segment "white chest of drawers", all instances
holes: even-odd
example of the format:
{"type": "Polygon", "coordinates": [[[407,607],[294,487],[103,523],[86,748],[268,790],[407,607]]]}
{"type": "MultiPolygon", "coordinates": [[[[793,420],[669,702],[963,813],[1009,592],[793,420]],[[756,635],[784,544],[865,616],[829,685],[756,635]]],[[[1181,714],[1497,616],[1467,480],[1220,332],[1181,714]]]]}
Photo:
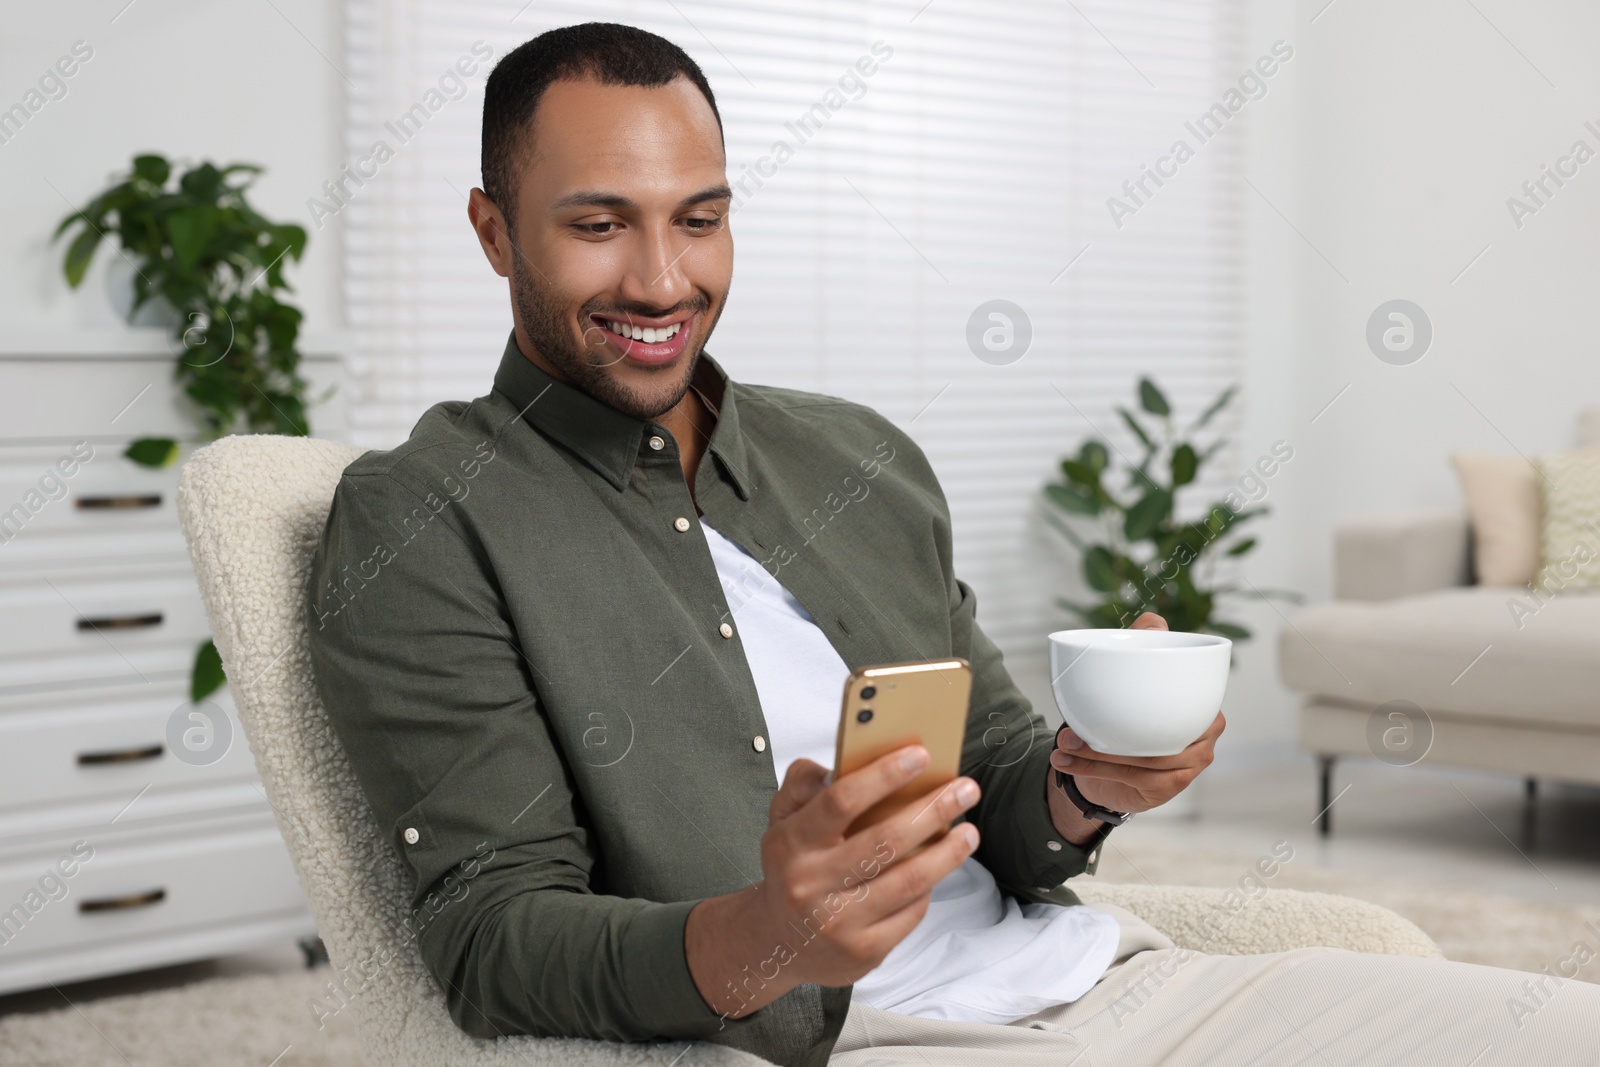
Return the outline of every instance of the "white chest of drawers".
{"type": "MultiPolygon", "coordinates": [[[[142,436],[184,439],[186,457],[198,435],[181,407],[163,337],[99,344],[6,342],[0,354],[0,993],[231,953],[316,932],[224,688],[198,709],[186,702],[193,656],[209,632],[175,511],[178,467],[150,471],[121,457],[127,442],[142,436]],[[202,742],[182,752],[185,729],[202,742]]],[[[341,381],[339,360],[302,344],[313,397],[341,381]]],[[[344,437],[343,398],[337,395],[310,413],[315,435],[344,437]]]]}

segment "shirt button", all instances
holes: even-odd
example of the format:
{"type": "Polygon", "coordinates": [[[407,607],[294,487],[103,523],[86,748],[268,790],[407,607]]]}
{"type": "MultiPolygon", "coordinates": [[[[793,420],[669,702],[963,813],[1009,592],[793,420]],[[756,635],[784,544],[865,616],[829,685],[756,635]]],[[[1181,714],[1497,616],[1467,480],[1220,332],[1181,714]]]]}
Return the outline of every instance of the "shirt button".
{"type": "Polygon", "coordinates": [[[733,635],[733,629],[731,625],[727,623],[722,623],[719,628],[719,631],[722,637],[727,638],[731,638],[733,635]]]}
{"type": "Polygon", "coordinates": [[[404,829],[403,837],[407,844],[416,844],[420,838],[419,832],[414,828],[408,828],[404,829]]]}
{"type": "Polygon", "coordinates": [[[1046,843],[1049,850],[1054,851],[1060,851],[1062,847],[1061,843],[1057,841],[1051,840],[1046,843]]]}
{"type": "Polygon", "coordinates": [[[653,434],[648,440],[648,444],[651,449],[658,451],[663,449],[665,443],[662,437],[653,434]]]}
{"type": "Polygon", "coordinates": [[[679,532],[687,532],[690,527],[689,519],[680,516],[673,521],[674,528],[679,532]]]}
{"type": "Polygon", "coordinates": [[[765,752],[767,743],[764,737],[757,735],[753,740],[753,746],[756,752],[765,752]]]}

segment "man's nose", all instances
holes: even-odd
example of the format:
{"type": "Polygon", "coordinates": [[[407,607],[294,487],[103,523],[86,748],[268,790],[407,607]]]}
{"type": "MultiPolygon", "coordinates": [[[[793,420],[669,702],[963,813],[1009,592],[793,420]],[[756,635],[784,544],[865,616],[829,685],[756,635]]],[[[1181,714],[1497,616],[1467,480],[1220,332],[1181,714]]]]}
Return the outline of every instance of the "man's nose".
{"type": "Polygon", "coordinates": [[[674,233],[669,227],[644,232],[624,280],[623,295],[627,300],[651,307],[670,308],[679,304],[694,291],[683,265],[693,245],[688,238],[674,233]]]}

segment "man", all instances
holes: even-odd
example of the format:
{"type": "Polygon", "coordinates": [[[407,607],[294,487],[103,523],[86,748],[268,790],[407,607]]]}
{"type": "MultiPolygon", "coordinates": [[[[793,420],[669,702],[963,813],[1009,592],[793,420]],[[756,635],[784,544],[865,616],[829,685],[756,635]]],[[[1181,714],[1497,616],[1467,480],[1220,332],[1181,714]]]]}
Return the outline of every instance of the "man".
{"type": "Polygon", "coordinates": [[[703,349],[726,303],[734,261],[720,117],[702,71],[670,42],[626,26],[592,24],[548,32],[504,57],[485,87],[482,189],[472,190],[468,217],[492,267],[510,281],[514,328],[489,396],[434,406],[399,449],[362,456],[342,478],[315,563],[309,609],[317,684],[378,821],[415,879],[420,949],[460,1026],[479,1037],[524,1033],[623,1040],[702,1039],[751,1051],[778,1064],[941,1062],[1065,1063],[1084,1053],[1121,1063],[1372,1061],[1444,1062],[1484,1034],[1504,1041],[1503,1056],[1576,1063],[1576,1013],[1597,1007],[1593,993],[1562,990],[1521,1033],[1472,1029],[1462,1011],[1495,1012],[1523,975],[1421,960],[1391,960],[1320,950],[1233,959],[1186,954],[1127,912],[1082,907],[1063,882],[1094,867],[1100,842],[1120,816],[1168,801],[1210,762],[1223,717],[1181,755],[1159,760],[1106,757],[1044,727],[975,623],[972,591],[952,574],[950,520],[936,479],[916,444],[879,414],[839,399],[734,382],[703,349]],[[927,754],[916,745],[833,781],[827,771],[842,682],[852,666],[952,656],[969,659],[975,677],[960,779],[867,831],[845,837],[852,818],[914,776],[927,754]],[[913,856],[913,849],[957,817],[956,829],[913,856]],[[1366,999],[1327,1014],[1333,995],[1366,999]]]}

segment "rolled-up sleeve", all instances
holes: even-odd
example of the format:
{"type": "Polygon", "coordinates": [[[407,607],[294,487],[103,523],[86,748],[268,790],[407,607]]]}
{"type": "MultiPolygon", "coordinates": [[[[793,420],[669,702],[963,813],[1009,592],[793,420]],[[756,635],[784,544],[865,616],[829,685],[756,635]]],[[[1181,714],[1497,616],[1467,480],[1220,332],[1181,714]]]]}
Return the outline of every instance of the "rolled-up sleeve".
{"type": "Polygon", "coordinates": [[[746,1024],[761,1013],[728,1023],[708,1007],[689,976],[683,929],[694,900],[666,903],[598,894],[590,887],[596,857],[576,790],[540,701],[537,669],[521,647],[484,552],[445,496],[427,492],[424,480],[389,469],[346,473],[337,490],[313,569],[307,606],[316,686],[377,821],[415,880],[410,923],[426,965],[440,984],[457,1025],[479,1038],[518,1033],[624,1040],[697,1038],[746,1024]]]}

